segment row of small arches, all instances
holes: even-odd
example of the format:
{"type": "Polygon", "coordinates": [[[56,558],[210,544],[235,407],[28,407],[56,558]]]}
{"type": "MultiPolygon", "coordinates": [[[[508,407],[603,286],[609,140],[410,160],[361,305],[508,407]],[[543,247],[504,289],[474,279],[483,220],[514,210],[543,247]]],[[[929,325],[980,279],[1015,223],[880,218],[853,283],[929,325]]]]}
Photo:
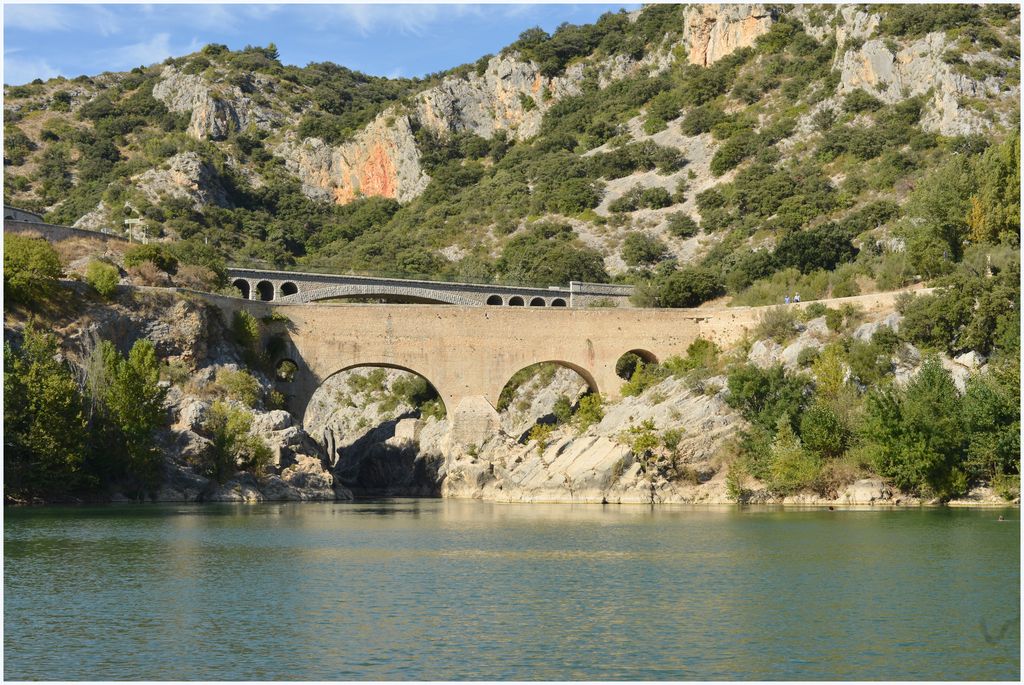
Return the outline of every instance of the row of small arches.
{"type": "MultiPolygon", "coordinates": [[[[275,286],[269,281],[258,281],[254,289],[260,301],[272,301],[281,297],[286,297],[298,293],[298,286],[292,282],[285,282],[281,284],[278,293],[275,293],[275,286]]],[[[232,284],[241,294],[244,299],[249,299],[253,293],[250,283],[244,279],[236,279],[232,284]]]]}
{"type": "MultiPolygon", "coordinates": [[[[490,295],[486,301],[486,305],[499,306],[526,306],[526,299],[517,295],[510,297],[506,303],[500,295],[490,295]]],[[[529,306],[534,307],[541,307],[545,306],[558,307],[567,307],[566,299],[561,298],[555,298],[551,300],[550,305],[543,297],[535,297],[529,300],[529,306]]]]}

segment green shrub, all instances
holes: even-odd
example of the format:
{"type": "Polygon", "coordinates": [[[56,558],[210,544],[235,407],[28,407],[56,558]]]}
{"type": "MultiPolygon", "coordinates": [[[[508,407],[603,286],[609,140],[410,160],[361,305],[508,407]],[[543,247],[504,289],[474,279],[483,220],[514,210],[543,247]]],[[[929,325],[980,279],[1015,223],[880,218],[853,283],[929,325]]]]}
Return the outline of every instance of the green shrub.
{"type": "Polygon", "coordinates": [[[579,432],[585,431],[588,427],[601,421],[604,416],[604,410],[601,395],[597,393],[590,393],[580,398],[576,413],[573,418],[574,425],[579,432]]]}
{"type": "Polygon", "coordinates": [[[50,243],[45,240],[4,233],[4,281],[5,295],[12,300],[26,304],[48,296],[53,293],[57,279],[62,275],[62,267],[58,255],[50,243]]]}
{"type": "Polygon", "coordinates": [[[658,239],[642,232],[632,232],[627,235],[622,246],[622,257],[625,263],[630,266],[649,265],[662,260],[666,256],[667,250],[664,244],[658,239]]]}
{"type": "Polygon", "coordinates": [[[92,259],[87,266],[85,277],[86,282],[93,287],[100,296],[104,298],[110,298],[116,291],[120,278],[117,267],[107,262],[97,259],[92,259]]]}
{"type": "Polygon", "coordinates": [[[649,388],[658,384],[669,375],[668,371],[657,364],[653,363],[648,364],[639,360],[629,380],[622,387],[621,391],[622,395],[627,397],[640,395],[649,388]]]}
{"type": "Polygon", "coordinates": [[[672,214],[668,218],[667,229],[671,235],[680,238],[688,238],[697,234],[699,230],[697,223],[688,215],[683,212],[677,212],[672,214]]]}
{"type": "Polygon", "coordinates": [[[857,88],[848,93],[843,100],[843,107],[845,111],[853,113],[858,113],[874,111],[882,107],[882,102],[869,94],[861,88],[857,88]]]}
{"type": "Polygon", "coordinates": [[[652,209],[659,209],[672,205],[672,197],[669,191],[659,186],[654,186],[643,190],[640,195],[639,201],[641,206],[652,209]]]}
{"type": "Polygon", "coordinates": [[[553,424],[536,424],[529,430],[527,442],[536,442],[542,450],[546,448],[551,435],[554,431],[556,426],[553,424]]]}
{"type": "Polygon", "coordinates": [[[124,257],[124,264],[126,268],[138,266],[145,262],[152,262],[159,270],[172,274],[177,270],[178,261],[166,246],[151,243],[149,244],[133,245],[126,250],[124,257]]]}
{"type": "Polygon", "coordinates": [[[754,331],[754,336],[759,339],[769,338],[781,344],[785,342],[795,334],[799,313],[794,307],[777,306],[766,309],[762,314],[754,331]]]}
{"type": "Polygon", "coordinates": [[[235,371],[223,368],[217,372],[216,385],[228,398],[236,400],[249,407],[255,407],[262,396],[262,387],[258,380],[250,374],[241,370],[235,371]]]}
{"type": "Polygon", "coordinates": [[[203,474],[219,483],[224,483],[234,475],[239,469],[251,471],[258,477],[263,476],[272,459],[272,453],[262,439],[249,433],[253,418],[251,413],[223,402],[217,401],[212,404],[202,429],[211,439],[211,446],[201,454],[197,465],[203,474]]]}
{"type": "Polygon", "coordinates": [[[632,454],[639,459],[643,460],[650,455],[652,451],[658,447],[660,443],[653,420],[647,419],[640,424],[631,426],[620,434],[619,440],[628,446],[632,454]]]}
{"type": "Polygon", "coordinates": [[[817,359],[819,355],[819,349],[812,347],[807,347],[800,350],[797,359],[797,363],[800,368],[806,368],[811,366],[817,359]]]}

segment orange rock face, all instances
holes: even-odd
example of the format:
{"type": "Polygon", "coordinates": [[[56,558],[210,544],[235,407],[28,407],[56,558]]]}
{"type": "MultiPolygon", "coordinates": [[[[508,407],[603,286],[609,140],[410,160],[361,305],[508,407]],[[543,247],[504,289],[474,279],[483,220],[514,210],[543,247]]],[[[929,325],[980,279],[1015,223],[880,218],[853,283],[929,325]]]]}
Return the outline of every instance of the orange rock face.
{"type": "Polygon", "coordinates": [[[298,175],[309,196],[344,204],[364,196],[388,197],[403,202],[411,200],[425,188],[429,180],[419,164],[419,156],[407,116],[381,116],[369,125],[352,140],[337,147],[330,147],[317,138],[283,145],[279,152],[286,160],[289,170],[298,175]]]}
{"type": "Polygon", "coordinates": [[[345,204],[360,196],[376,196],[397,199],[399,181],[396,167],[387,146],[381,141],[376,141],[363,158],[350,167],[341,169],[341,183],[334,188],[335,203],[345,204]]]}

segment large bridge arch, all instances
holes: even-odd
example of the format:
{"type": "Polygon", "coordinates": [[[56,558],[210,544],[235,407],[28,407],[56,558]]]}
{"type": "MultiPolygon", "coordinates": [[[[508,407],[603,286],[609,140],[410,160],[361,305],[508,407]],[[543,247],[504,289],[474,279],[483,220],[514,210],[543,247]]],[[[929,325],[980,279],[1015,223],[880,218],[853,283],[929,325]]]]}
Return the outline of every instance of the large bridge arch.
{"type": "Polygon", "coordinates": [[[311,401],[316,392],[331,380],[340,374],[357,369],[365,369],[382,368],[403,371],[414,374],[425,380],[437,394],[445,408],[446,414],[450,409],[442,391],[429,375],[409,366],[390,362],[370,361],[358,361],[346,365],[326,375],[318,382],[313,390],[309,392],[304,404],[302,419],[304,426],[307,422],[307,415],[311,401]]]}
{"type": "Polygon", "coordinates": [[[301,291],[281,298],[278,302],[292,304],[309,303],[332,299],[364,297],[375,298],[407,298],[425,302],[462,305],[478,305],[476,301],[456,293],[425,288],[406,286],[386,286],[346,284],[301,291]]]}
{"type": "Polygon", "coordinates": [[[498,408],[502,393],[516,374],[526,369],[546,364],[556,365],[573,371],[586,383],[590,392],[599,394],[601,390],[593,373],[580,364],[558,359],[542,359],[527,364],[513,371],[497,388],[496,392],[492,389],[487,398],[493,407],[498,408]]]}

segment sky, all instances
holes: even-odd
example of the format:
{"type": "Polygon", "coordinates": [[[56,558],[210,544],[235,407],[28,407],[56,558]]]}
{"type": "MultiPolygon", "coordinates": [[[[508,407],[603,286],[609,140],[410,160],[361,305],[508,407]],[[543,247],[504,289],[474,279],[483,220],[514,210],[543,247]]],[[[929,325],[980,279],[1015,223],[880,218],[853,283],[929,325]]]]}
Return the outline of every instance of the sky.
{"type": "Polygon", "coordinates": [[[328,4],[13,4],[8,0],[3,6],[3,82],[12,85],[59,76],[95,75],[104,71],[123,71],[196,51],[208,43],[224,43],[234,50],[249,45],[277,44],[282,63],[303,66],[311,62],[329,61],[373,75],[393,77],[423,76],[475,60],[514,41],[523,30],[537,25],[550,32],[562,23],[591,23],[606,11],[638,9],[639,4],[489,4],[467,5],[445,4],[328,4]]]}

